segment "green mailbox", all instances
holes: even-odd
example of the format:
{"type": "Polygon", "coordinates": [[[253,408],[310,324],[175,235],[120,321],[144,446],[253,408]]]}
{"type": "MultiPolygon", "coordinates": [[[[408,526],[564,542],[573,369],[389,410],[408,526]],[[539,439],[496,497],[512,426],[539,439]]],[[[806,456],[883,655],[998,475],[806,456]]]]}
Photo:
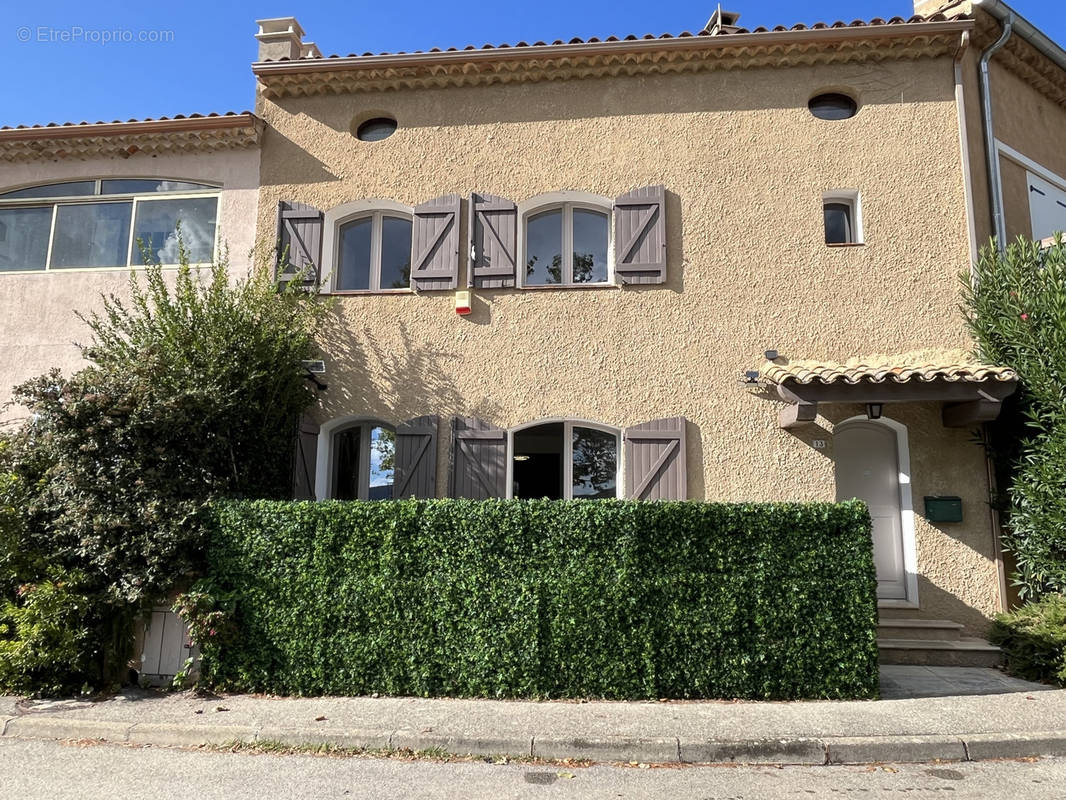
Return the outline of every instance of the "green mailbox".
{"type": "Polygon", "coordinates": [[[961,522],[963,518],[961,498],[956,496],[926,496],[924,500],[925,504],[925,518],[931,522],[961,522]]]}

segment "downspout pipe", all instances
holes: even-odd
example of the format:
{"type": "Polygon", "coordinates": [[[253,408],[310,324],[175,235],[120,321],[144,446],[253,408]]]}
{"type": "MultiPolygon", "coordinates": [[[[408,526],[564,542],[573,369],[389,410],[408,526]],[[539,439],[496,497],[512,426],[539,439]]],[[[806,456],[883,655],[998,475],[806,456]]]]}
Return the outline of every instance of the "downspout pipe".
{"type": "Polygon", "coordinates": [[[997,248],[1001,254],[1006,250],[1006,231],[1005,216],[1002,198],[1002,189],[999,157],[994,129],[990,83],[989,62],[996,52],[1005,46],[1013,33],[1015,18],[1014,12],[1008,9],[1007,17],[1002,20],[1003,27],[1001,37],[981,54],[979,65],[979,78],[983,128],[985,145],[989,195],[993,219],[993,226],[997,248]]]}

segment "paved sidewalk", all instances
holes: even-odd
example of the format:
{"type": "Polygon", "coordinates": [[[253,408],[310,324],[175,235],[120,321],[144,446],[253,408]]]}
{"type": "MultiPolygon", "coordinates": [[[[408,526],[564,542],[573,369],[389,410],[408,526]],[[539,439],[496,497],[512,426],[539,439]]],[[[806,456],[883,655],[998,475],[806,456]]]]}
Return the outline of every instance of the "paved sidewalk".
{"type": "Polygon", "coordinates": [[[166,746],[192,746],[243,741],[277,741],[293,745],[326,743],[349,748],[439,750],[451,753],[607,761],[782,764],[864,763],[1007,758],[1066,754],[1066,692],[1007,678],[991,669],[883,667],[886,694],[912,694],[906,699],[836,702],[541,702],[400,698],[282,698],[239,695],[213,698],[134,691],[103,702],[0,700],[2,736],[25,738],[88,739],[166,746]],[[930,696],[952,690],[950,696],[930,696]]]}

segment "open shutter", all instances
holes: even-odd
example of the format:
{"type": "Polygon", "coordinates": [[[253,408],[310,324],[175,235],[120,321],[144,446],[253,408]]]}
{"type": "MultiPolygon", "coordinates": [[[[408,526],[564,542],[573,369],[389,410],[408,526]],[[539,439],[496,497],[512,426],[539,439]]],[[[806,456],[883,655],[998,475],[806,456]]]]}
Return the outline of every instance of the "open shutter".
{"type": "Polygon", "coordinates": [[[511,201],[491,194],[471,194],[469,229],[471,248],[471,260],[467,285],[477,288],[501,288],[514,286],[516,275],[517,205],[511,201]]]}
{"type": "Polygon", "coordinates": [[[628,429],[624,432],[625,448],[625,486],[627,499],[650,500],[687,500],[685,417],[674,417],[647,422],[628,429]]]}
{"type": "Polygon", "coordinates": [[[615,227],[615,271],[624,284],[660,284],[666,281],[665,189],[662,185],[636,189],[616,199],[614,211],[615,227]]]}
{"type": "Polygon", "coordinates": [[[469,417],[453,419],[453,435],[451,489],[451,496],[455,498],[485,499],[506,497],[506,431],[476,418],[469,417]]]}
{"type": "Polygon", "coordinates": [[[416,206],[413,214],[411,287],[420,290],[439,290],[456,289],[458,282],[460,238],[459,232],[461,207],[460,195],[447,195],[416,206]]]}
{"type": "Polygon", "coordinates": [[[276,275],[279,282],[292,280],[301,271],[306,270],[302,276],[302,284],[309,286],[318,285],[323,229],[323,212],[303,203],[280,201],[277,220],[278,242],[276,275]]]}
{"type": "Polygon", "coordinates": [[[297,500],[316,500],[315,484],[316,480],[317,450],[319,427],[313,420],[305,416],[300,419],[297,432],[293,470],[293,497],[297,500]]]}
{"type": "Polygon", "coordinates": [[[425,498],[434,498],[436,493],[437,434],[440,419],[433,414],[409,420],[396,427],[393,491],[393,497],[397,499],[406,497],[425,498]]]}

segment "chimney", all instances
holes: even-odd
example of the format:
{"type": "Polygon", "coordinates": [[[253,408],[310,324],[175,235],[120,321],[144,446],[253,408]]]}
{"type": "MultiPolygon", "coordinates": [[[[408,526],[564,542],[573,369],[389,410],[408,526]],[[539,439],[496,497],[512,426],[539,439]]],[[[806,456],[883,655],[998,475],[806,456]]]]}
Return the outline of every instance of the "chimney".
{"type": "Polygon", "coordinates": [[[259,45],[257,61],[276,61],[284,59],[294,60],[304,57],[318,57],[322,54],[313,42],[302,43],[304,32],[298,21],[293,17],[256,20],[259,30],[256,35],[259,45]]]}
{"type": "Polygon", "coordinates": [[[704,30],[713,35],[736,33],[739,29],[737,22],[741,16],[738,12],[723,11],[720,4],[719,4],[706,25],[704,30]]]}

